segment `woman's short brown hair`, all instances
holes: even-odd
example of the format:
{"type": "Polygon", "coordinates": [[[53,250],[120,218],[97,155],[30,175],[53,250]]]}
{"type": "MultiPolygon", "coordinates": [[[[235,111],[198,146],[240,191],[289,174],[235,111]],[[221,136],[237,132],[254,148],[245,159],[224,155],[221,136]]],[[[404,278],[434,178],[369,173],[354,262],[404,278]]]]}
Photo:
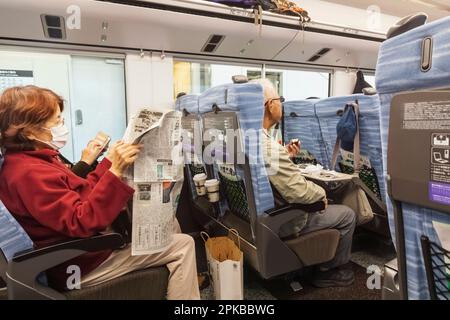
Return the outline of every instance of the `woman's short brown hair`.
{"type": "Polygon", "coordinates": [[[20,86],[7,89],[0,95],[0,146],[6,150],[29,151],[35,149],[33,141],[29,140],[26,136],[29,129],[35,129],[41,127],[57,112],[58,108],[62,113],[64,106],[63,99],[51,90],[29,85],[31,86],[20,86]]]}

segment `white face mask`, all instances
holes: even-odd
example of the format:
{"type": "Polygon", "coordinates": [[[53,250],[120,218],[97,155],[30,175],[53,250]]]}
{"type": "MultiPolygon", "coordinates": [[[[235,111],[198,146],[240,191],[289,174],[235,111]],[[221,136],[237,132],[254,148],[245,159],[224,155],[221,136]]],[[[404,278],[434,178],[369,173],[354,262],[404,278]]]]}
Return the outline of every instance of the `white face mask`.
{"type": "Polygon", "coordinates": [[[64,147],[68,141],[69,131],[65,124],[63,123],[57,126],[50,128],[43,128],[50,131],[52,135],[52,140],[47,142],[46,142],[39,140],[40,141],[47,144],[56,150],[58,150],[64,147]]]}

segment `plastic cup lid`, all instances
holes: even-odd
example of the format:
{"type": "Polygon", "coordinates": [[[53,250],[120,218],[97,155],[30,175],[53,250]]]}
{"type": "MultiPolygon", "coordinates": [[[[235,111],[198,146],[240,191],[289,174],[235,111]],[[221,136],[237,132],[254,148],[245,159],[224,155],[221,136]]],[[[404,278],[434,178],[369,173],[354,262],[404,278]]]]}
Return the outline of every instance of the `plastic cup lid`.
{"type": "Polygon", "coordinates": [[[210,187],[215,186],[219,184],[219,181],[216,179],[210,179],[212,180],[207,180],[205,183],[205,187],[210,187]]]}
{"type": "Polygon", "coordinates": [[[197,174],[192,178],[195,180],[205,180],[207,178],[206,174],[202,173],[201,174],[197,174]]]}

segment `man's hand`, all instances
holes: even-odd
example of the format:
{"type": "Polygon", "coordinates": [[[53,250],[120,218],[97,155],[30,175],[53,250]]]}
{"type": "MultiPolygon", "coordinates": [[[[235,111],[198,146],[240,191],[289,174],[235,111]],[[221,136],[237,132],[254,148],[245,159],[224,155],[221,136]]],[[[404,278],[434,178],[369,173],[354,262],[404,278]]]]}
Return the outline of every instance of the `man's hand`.
{"type": "Polygon", "coordinates": [[[88,144],[87,146],[82,152],[81,160],[89,165],[92,165],[102,152],[101,148],[103,147],[96,141],[92,139],[88,144]]]}
{"type": "Polygon", "coordinates": [[[118,141],[111,147],[106,157],[112,164],[110,170],[113,174],[120,178],[121,178],[124,172],[129,165],[133,164],[138,157],[138,155],[143,145],[136,145],[125,143],[122,141],[118,141]]]}
{"type": "Polygon", "coordinates": [[[285,147],[286,150],[289,154],[290,158],[295,158],[298,154],[300,151],[300,142],[297,140],[291,140],[291,142],[287,145],[285,147]]]}

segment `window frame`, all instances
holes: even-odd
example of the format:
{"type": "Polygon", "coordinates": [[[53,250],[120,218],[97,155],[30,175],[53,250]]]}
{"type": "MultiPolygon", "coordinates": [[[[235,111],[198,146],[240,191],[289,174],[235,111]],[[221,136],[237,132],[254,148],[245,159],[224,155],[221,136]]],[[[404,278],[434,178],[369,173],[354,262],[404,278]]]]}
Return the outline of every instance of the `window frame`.
{"type": "Polygon", "coordinates": [[[266,72],[272,69],[309,72],[326,73],[328,74],[328,97],[330,97],[332,93],[332,83],[335,70],[331,68],[315,67],[300,65],[285,63],[258,63],[257,59],[254,63],[248,63],[247,61],[233,60],[235,59],[214,60],[205,58],[180,56],[174,55],[173,60],[174,64],[177,62],[183,62],[204,64],[221,65],[227,65],[231,66],[252,68],[259,69],[261,73],[261,78],[266,78],[266,72]]]}

